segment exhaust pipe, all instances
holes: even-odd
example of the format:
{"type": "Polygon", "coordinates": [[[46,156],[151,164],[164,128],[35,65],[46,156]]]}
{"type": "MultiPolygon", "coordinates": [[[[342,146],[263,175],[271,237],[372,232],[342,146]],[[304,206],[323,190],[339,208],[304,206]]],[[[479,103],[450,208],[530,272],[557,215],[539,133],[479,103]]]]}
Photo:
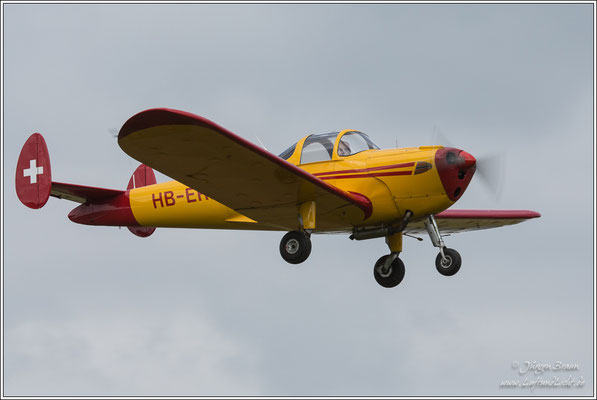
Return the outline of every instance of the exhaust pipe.
{"type": "Polygon", "coordinates": [[[396,233],[401,232],[405,229],[409,221],[413,214],[410,210],[407,210],[399,226],[390,226],[377,228],[365,229],[357,230],[356,228],[350,236],[349,239],[354,240],[363,240],[384,237],[390,236],[396,233]]]}

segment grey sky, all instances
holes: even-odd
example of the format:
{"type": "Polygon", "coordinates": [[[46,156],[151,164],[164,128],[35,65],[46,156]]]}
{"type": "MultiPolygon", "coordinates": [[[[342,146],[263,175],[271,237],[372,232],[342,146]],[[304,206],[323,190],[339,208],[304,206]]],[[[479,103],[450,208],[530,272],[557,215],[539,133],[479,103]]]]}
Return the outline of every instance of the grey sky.
{"type": "Polygon", "coordinates": [[[590,395],[594,384],[593,331],[593,12],[593,4],[361,5],[4,5],[3,161],[4,195],[4,379],[5,395],[539,395],[590,395]],[[171,107],[199,114],[252,141],[257,137],[276,154],[305,134],[350,128],[367,132],[380,147],[430,145],[435,125],[455,145],[477,156],[501,154],[506,158],[504,187],[498,200],[476,178],[455,208],[533,209],[544,217],[517,226],[447,237],[447,245],[460,251],[464,263],[458,275],[446,279],[434,269],[435,250],[428,241],[404,240],[405,280],[391,291],[378,286],[372,276],[373,263],[388,250],[382,239],[352,243],[346,236],[314,235],[312,257],[299,267],[286,264],[277,252],[281,233],[159,229],[148,239],[137,238],[124,229],[75,225],[65,217],[76,203],[51,199],[41,211],[22,207],[14,192],[14,169],[21,146],[32,132],[42,132],[49,146],[54,180],[111,188],[124,188],[137,163],[123,153],[110,133],[138,111],[153,107],[171,107]],[[554,389],[500,388],[502,379],[567,378],[583,376],[583,388],[554,389]],[[518,374],[511,364],[524,361],[576,363],[579,371],[518,374]]]}

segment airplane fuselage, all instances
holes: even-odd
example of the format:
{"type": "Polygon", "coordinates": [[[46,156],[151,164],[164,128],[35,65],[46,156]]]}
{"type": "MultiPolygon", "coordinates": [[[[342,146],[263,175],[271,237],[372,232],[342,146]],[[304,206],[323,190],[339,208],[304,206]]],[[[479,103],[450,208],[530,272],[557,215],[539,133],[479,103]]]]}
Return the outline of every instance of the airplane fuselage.
{"type": "MultiPolygon", "coordinates": [[[[452,152],[455,161],[458,157],[459,149],[447,149],[440,146],[422,146],[418,147],[383,150],[367,150],[351,156],[324,161],[297,165],[322,180],[347,192],[363,195],[373,204],[371,215],[363,221],[357,220],[333,227],[326,227],[326,231],[349,231],[356,227],[374,226],[394,223],[400,220],[407,210],[411,210],[414,219],[441,212],[451,206],[465,190],[475,169],[460,178],[446,175],[458,171],[446,171],[446,152],[452,152]],[[449,178],[457,184],[450,186],[449,178]],[[446,190],[453,191],[450,196],[446,190]]],[[[128,203],[133,219],[139,226],[228,229],[267,230],[284,230],[274,225],[260,223],[177,181],[170,181],[132,189],[126,192],[116,208],[113,202],[104,206],[96,204],[83,204],[72,211],[68,216],[74,222],[95,225],[118,225],[120,221],[105,217],[117,208],[122,215],[128,203]]],[[[131,220],[127,219],[121,225],[130,225],[131,220]]],[[[290,157],[289,162],[298,161],[290,157]]]]}

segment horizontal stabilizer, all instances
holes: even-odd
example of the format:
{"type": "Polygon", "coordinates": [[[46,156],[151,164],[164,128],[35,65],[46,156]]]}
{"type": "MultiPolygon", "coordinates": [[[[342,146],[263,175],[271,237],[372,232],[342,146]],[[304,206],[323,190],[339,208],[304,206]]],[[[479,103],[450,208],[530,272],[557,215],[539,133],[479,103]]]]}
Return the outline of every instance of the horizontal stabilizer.
{"type": "Polygon", "coordinates": [[[73,184],[56,182],[51,182],[51,188],[50,195],[57,198],[71,200],[80,203],[84,203],[88,201],[94,201],[101,200],[123,194],[126,192],[122,190],[118,190],[94,187],[73,184]]]}
{"type": "Polygon", "coordinates": [[[46,143],[41,133],[33,133],[23,145],[17,164],[15,180],[16,193],[20,201],[28,207],[38,209],[44,206],[50,196],[82,203],[89,201],[95,201],[117,196],[126,192],[119,190],[115,190],[56,182],[52,182],[50,159],[46,143]]]}

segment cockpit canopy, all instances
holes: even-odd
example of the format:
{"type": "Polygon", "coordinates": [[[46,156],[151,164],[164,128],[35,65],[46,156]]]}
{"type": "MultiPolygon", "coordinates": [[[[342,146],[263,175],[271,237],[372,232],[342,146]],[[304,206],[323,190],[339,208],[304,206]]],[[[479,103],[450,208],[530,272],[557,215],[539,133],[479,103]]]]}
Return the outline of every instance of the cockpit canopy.
{"type": "Polygon", "coordinates": [[[356,131],[342,131],[329,133],[309,135],[293,145],[279,155],[282,159],[295,161],[298,164],[304,164],[323,161],[328,161],[337,158],[350,156],[367,150],[380,149],[369,138],[366,134],[356,131]],[[299,150],[297,155],[297,146],[299,150]]]}

